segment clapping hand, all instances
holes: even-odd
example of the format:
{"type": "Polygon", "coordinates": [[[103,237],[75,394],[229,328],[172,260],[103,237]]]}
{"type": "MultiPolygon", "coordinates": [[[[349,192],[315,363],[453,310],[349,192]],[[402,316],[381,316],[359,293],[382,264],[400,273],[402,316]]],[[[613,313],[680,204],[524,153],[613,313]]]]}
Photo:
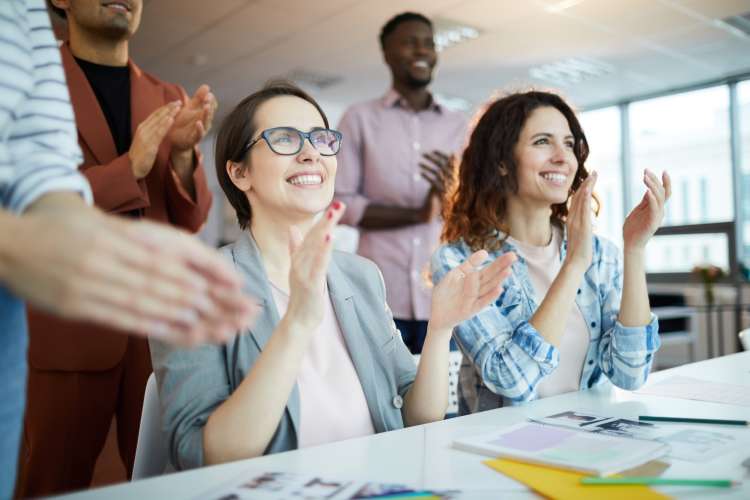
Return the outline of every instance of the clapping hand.
{"type": "Polygon", "coordinates": [[[184,98],[180,111],[174,118],[174,123],[169,131],[168,137],[174,149],[181,151],[190,150],[202,140],[210,129],[218,103],[209,86],[204,84],[199,87],[191,98],[184,98]]]}
{"type": "Polygon", "coordinates": [[[167,342],[187,346],[205,342],[225,342],[251,324],[259,309],[255,301],[242,292],[242,281],[235,270],[217,253],[186,232],[148,221],[134,221],[108,215],[84,205],[79,196],[71,193],[52,193],[42,197],[30,207],[10,244],[14,272],[6,286],[38,308],[69,319],[90,321],[139,335],[148,335],[167,342]]]}
{"type": "Polygon", "coordinates": [[[587,177],[572,196],[566,221],[568,240],[566,263],[571,264],[584,271],[590,266],[592,259],[592,240],[593,236],[592,223],[592,209],[591,204],[594,186],[598,177],[595,171],[587,177]]]}
{"type": "Polygon", "coordinates": [[[421,175],[430,185],[430,189],[423,203],[422,207],[423,221],[430,222],[439,216],[441,211],[441,202],[452,179],[452,169],[453,165],[452,156],[437,150],[423,154],[424,161],[419,164],[421,171],[421,175]]]}
{"type": "Polygon", "coordinates": [[[323,318],[326,276],[333,248],[332,233],[345,211],[345,204],[335,201],[323,216],[304,237],[296,227],[290,228],[290,245],[291,265],[289,278],[290,298],[287,315],[311,330],[319,326],[323,318]]]}
{"type": "Polygon", "coordinates": [[[432,293],[432,303],[430,321],[430,327],[434,330],[451,330],[460,323],[474,316],[498,297],[502,288],[502,284],[511,272],[511,265],[516,259],[515,254],[507,253],[496,259],[484,268],[480,267],[488,257],[488,253],[484,249],[474,253],[463,263],[450,271],[434,289],[432,293]]]}
{"type": "Polygon", "coordinates": [[[642,250],[661,224],[664,214],[664,205],[671,195],[671,180],[667,172],[663,172],[661,182],[654,173],[646,168],[643,179],[647,189],[641,201],[628,215],[623,225],[623,237],[625,250],[642,250]]]}

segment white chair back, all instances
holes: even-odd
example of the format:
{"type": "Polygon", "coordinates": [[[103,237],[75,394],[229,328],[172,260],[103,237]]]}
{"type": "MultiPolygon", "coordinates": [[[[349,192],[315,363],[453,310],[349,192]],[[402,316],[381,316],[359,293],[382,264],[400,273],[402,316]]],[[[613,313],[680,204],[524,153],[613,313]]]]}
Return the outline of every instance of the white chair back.
{"type": "Polygon", "coordinates": [[[161,431],[160,403],[155,375],[152,373],[148,380],[145,391],[142,413],[132,476],[133,481],[164,474],[167,463],[167,451],[166,442],[161,431]]]}
{"type": "MultiPolygon", "coordinates": [[[[449,351],[449,390],[447,415],[458,415],[458,389],[459,375],[463,354],[459,351],[449,351]]],[[[421,357],[422,356],[418,354],[413,355],[416,364],[418,365],[421,357]]]]}
{"type": "Polygon", "coordinates": [[[750,351],[750,328],[749,328],[739,332],[738,335],[742,346],[745,351],[750,351]]]}

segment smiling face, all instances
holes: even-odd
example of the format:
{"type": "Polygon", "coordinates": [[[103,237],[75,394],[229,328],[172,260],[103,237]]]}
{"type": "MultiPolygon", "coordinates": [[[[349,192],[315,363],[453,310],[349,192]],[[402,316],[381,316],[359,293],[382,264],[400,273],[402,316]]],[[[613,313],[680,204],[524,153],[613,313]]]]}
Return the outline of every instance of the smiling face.
{"type": "Polygon", "coordinates": [[[573,183],[578,164],[574,151],[575,140],[565,116],[553,106],[537,107],[528,117],[522,129],[514,151],[517,168],[518,189],[514,197],[526,205],[537,205],[547,207],[566,202],[573,183]]]}
{"type": "Polygon", "coordinates": [[[400,23],[393,32],[388,35],[384,43],[384,57],[390,69],[395,82],[406,85],[411,88],[424,88],[431,82],[433,70],[437,62],[437,54],[435,48],[433,32],[430,26],[421,21],[411,20],[400,23]]]}
{"type": "MultiPolygon", "coordinates": [[[[262,139],[252,146],[241,169],[230,166],[230,176],[234,184],[246,194],[254,214],[252,218],[262,217],[266,214],[274,214],[292,221],[302,221],[310,218],[327,207],[332,202],[337,165],[336,156],[322,156],[306,138],[299,153],[291,155],[280,155],[273,152],[266,141],[262,139]]],[[[254,118],[254,140],[265,130],[277,127],[293,127],[304,132],[317,128],[326,128],[320,112],[309,102],[296,96],[278,96],[263,102],[258,108],[254,118]]]]}
{"type": "Polygon", "coordinates": [[[106,38],[118,40],[130,38],[137,30],[140,24],[142,9],[142,0],[53,0],[54,5],[65,10],[68,21],[73,29],[80,29],[106,38]]]}

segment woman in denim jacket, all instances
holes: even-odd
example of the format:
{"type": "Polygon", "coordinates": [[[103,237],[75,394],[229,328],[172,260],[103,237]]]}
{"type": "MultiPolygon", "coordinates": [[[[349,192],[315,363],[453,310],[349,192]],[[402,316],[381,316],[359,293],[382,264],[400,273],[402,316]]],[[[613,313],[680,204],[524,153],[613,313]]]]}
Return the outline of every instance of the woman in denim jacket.
{"type": "Polygon", "coordinates": [[[660,345],[657,319],[650,311],[644,266],[644,248],[662,221],[665,201],[670,197],[670,179],[665,172],[660,179],[648,170],[644,172],[645,195],[623,223],[624,255],[614,244],[592,233],[592,195],[597,175],[584,167],[589,149],[584,133],[572,109],[558,95],[534,91],[509,95],[491,103],[477,123],[462,157],[452,192],[446,197],[443,242],[432,258],[433,282],[437,282],[479,248],[489,249],[491,260],[513,251],[518,258],[498,300],[454,329],[454,336],[464,355],[460,388],[460,413],[470,413],[591,387],[608,379],[619,387],[631,390],[643,385],[650,370],[653,354],[660,345]]]}

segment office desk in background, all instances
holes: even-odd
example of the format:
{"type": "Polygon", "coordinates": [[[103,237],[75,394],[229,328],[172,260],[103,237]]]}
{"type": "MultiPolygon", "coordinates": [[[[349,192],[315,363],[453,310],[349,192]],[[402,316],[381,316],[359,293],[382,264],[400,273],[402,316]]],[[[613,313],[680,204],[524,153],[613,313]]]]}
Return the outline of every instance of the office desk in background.
{"type": "MultiPolygon", "coordinates": [[[[367,437],[160,477],[61,497],[67,500],[120,499],[146,500],[151,499],[195,499],[243,474],[248,477],[255,473],[277,471],[313,474],[332,479],[356,479],[380,482],[402,483],[417,488],[503,491],[502,498],[538,498],[535,494],[481,463],[486,457],[451,449],[451,441],[457,437],[483,433],[526,420],[530,416],[541,417],[567,410],[584,410],[595,414],[633,418],[642,415],[660,415],[736,419],[749,419],[750,407],[682,400],[637,394],[607,386],[590,391],[571,393],[544,399],[519,407],[510,407],[367,437]]],[[[668,459],[672,464],[663,477],[719,477],[742,478],[743,485],[730,489],[671,487],[657,488],[675,497],[737,499],[750,499],[750,474],[740,463],[750,456],[750,449],[740,449],[711,461],[698,463],[668,459]]],[[[653,373],[649,379],[652,383],[673,375],[681,375],[713,381],[750,386],[750,352],[744,352],[653,373]]]]}

